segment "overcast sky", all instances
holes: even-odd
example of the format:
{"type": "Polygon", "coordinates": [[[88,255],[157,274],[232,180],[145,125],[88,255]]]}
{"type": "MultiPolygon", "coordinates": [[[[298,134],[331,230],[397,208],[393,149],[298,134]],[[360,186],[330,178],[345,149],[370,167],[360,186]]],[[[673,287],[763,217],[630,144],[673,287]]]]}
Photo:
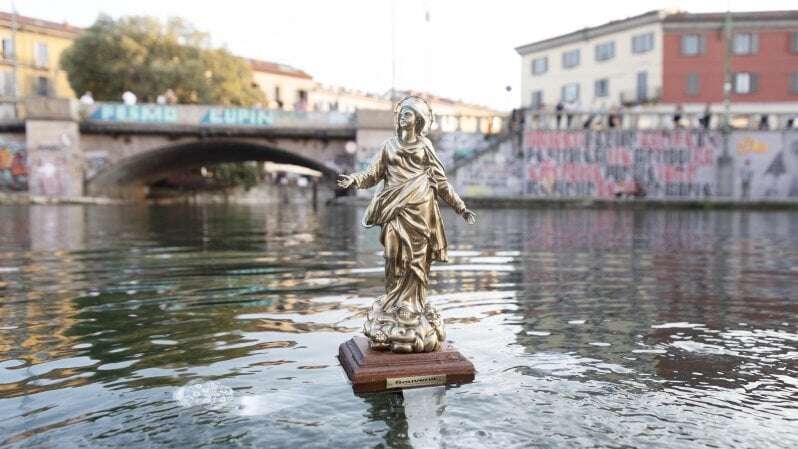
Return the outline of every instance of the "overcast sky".
{"type": "MultiPolygon", "coordinates": [[[[396,88],[410,88],[505,109],[519,105],[520,58],[513,48],[530,42],[656,9],[680,9],[692,12],[797,9],[797,0],[606,0],[602,1],[438,0],[333,0],[250,1],[230,0],[207,2],[192,0],[16,0],[15,4],[19,14],[86,27],[92,24],[100,12],[116,17],[127,15],[150,15],[164,19],[171,16],[181,16],[212,35],[213,44],[226,47],[238,55],[293,65],[308,72],[319,82],[380,93],[390,89],[392,84],[392,9],[395,9],[396,88]]],[[[11,11],[12,1],[0,0],[4,11],[11,11]]]]}

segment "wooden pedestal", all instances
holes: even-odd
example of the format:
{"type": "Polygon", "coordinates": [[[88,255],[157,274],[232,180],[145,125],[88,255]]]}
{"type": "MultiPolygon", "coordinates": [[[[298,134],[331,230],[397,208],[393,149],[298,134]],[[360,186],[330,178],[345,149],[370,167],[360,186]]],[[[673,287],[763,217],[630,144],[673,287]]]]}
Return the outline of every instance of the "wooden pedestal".
{"type": "Polygon", "coordinates": [[[368,340],[364,337],[354,337],[339,346],[339,360],[351,382],[355,393],[374,392],[397,389],[437,385],[470,383],[475,378],[475,370],[473,364],[464,357],[450,344],[446,343],[439,350],[428,353],[398,354],[385,351],[376,351],[369,348],[368,340]]]}

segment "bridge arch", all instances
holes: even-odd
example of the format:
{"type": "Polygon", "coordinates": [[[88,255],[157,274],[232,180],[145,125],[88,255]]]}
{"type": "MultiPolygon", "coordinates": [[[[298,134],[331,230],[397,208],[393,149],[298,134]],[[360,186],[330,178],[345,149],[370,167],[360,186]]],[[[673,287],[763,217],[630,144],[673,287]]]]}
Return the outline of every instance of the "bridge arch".
{"type": "Polygon", "coordinates": [[[133,192],[139,191],[169,174],[176,171],[227,162],[266,161],[303,166],[321,172],[323,181],[332,187],[334,181],[341,168],[337,167],[331,153],[328,161],[313,158],[268,143],[254,142],[240,139],[209,138],[193,141],[175,143],[142,151],[109,164],[86,183],[86,189],[92,194],[119,196],[128,196],[133,192]]]}

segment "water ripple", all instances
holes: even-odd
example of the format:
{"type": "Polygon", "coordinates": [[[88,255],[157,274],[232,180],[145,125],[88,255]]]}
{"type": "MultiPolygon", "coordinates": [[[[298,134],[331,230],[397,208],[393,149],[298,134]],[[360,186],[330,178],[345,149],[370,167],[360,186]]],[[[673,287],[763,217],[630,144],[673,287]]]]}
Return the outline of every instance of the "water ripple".
{"type": "Polygon", "coordinates": [[[358,209],[214,207],[36,207],[0,208],[5,220],[0,244],[0,447],[406,447],[444,441],[452,447],[582,447],[775,448],[798,446],[798,326],[795,282],[798,278],[798,213],[710,211],[530,210],[480,211],[480,226],[470,228],[446,211],[451,263],[432,266],[430,300],[441,309],[449,337],[478,368],[477,382],[454,389],[420,390],[404,395],[353,396],[336,358],[338,345],[360,330],[366,307],[382,292],[383,261],[378,229],[361,230],[358,209]],[[35,233],[39,220],[64,233],[56,238],[35,233]]]}

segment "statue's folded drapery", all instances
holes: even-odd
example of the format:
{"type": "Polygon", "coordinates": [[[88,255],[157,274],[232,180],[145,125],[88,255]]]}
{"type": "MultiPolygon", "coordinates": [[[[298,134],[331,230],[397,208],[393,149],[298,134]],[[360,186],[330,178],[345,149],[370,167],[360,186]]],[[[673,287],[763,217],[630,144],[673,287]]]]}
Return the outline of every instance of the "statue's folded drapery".
{"type": "Polygon", "coordinates": [[[454,191],[447,179],[442,165],[428,139],[421,136],[415,144],[404,145],[395,137],[388,140],[368,169],[352,176],[358,188],[369,188],[384,180],[383,190],[372,199],[363,217],[363,225],[369,227],[378,225],[382,227],[381,238],[385,255],[386,296],[381,306],[385,312],[395,311],[413,315],[425,312],[429,269],[432,261],[447,261],[447,243],[437,197],[443,199],[460,215],[466,210],[465,204],[454,191]]]}

